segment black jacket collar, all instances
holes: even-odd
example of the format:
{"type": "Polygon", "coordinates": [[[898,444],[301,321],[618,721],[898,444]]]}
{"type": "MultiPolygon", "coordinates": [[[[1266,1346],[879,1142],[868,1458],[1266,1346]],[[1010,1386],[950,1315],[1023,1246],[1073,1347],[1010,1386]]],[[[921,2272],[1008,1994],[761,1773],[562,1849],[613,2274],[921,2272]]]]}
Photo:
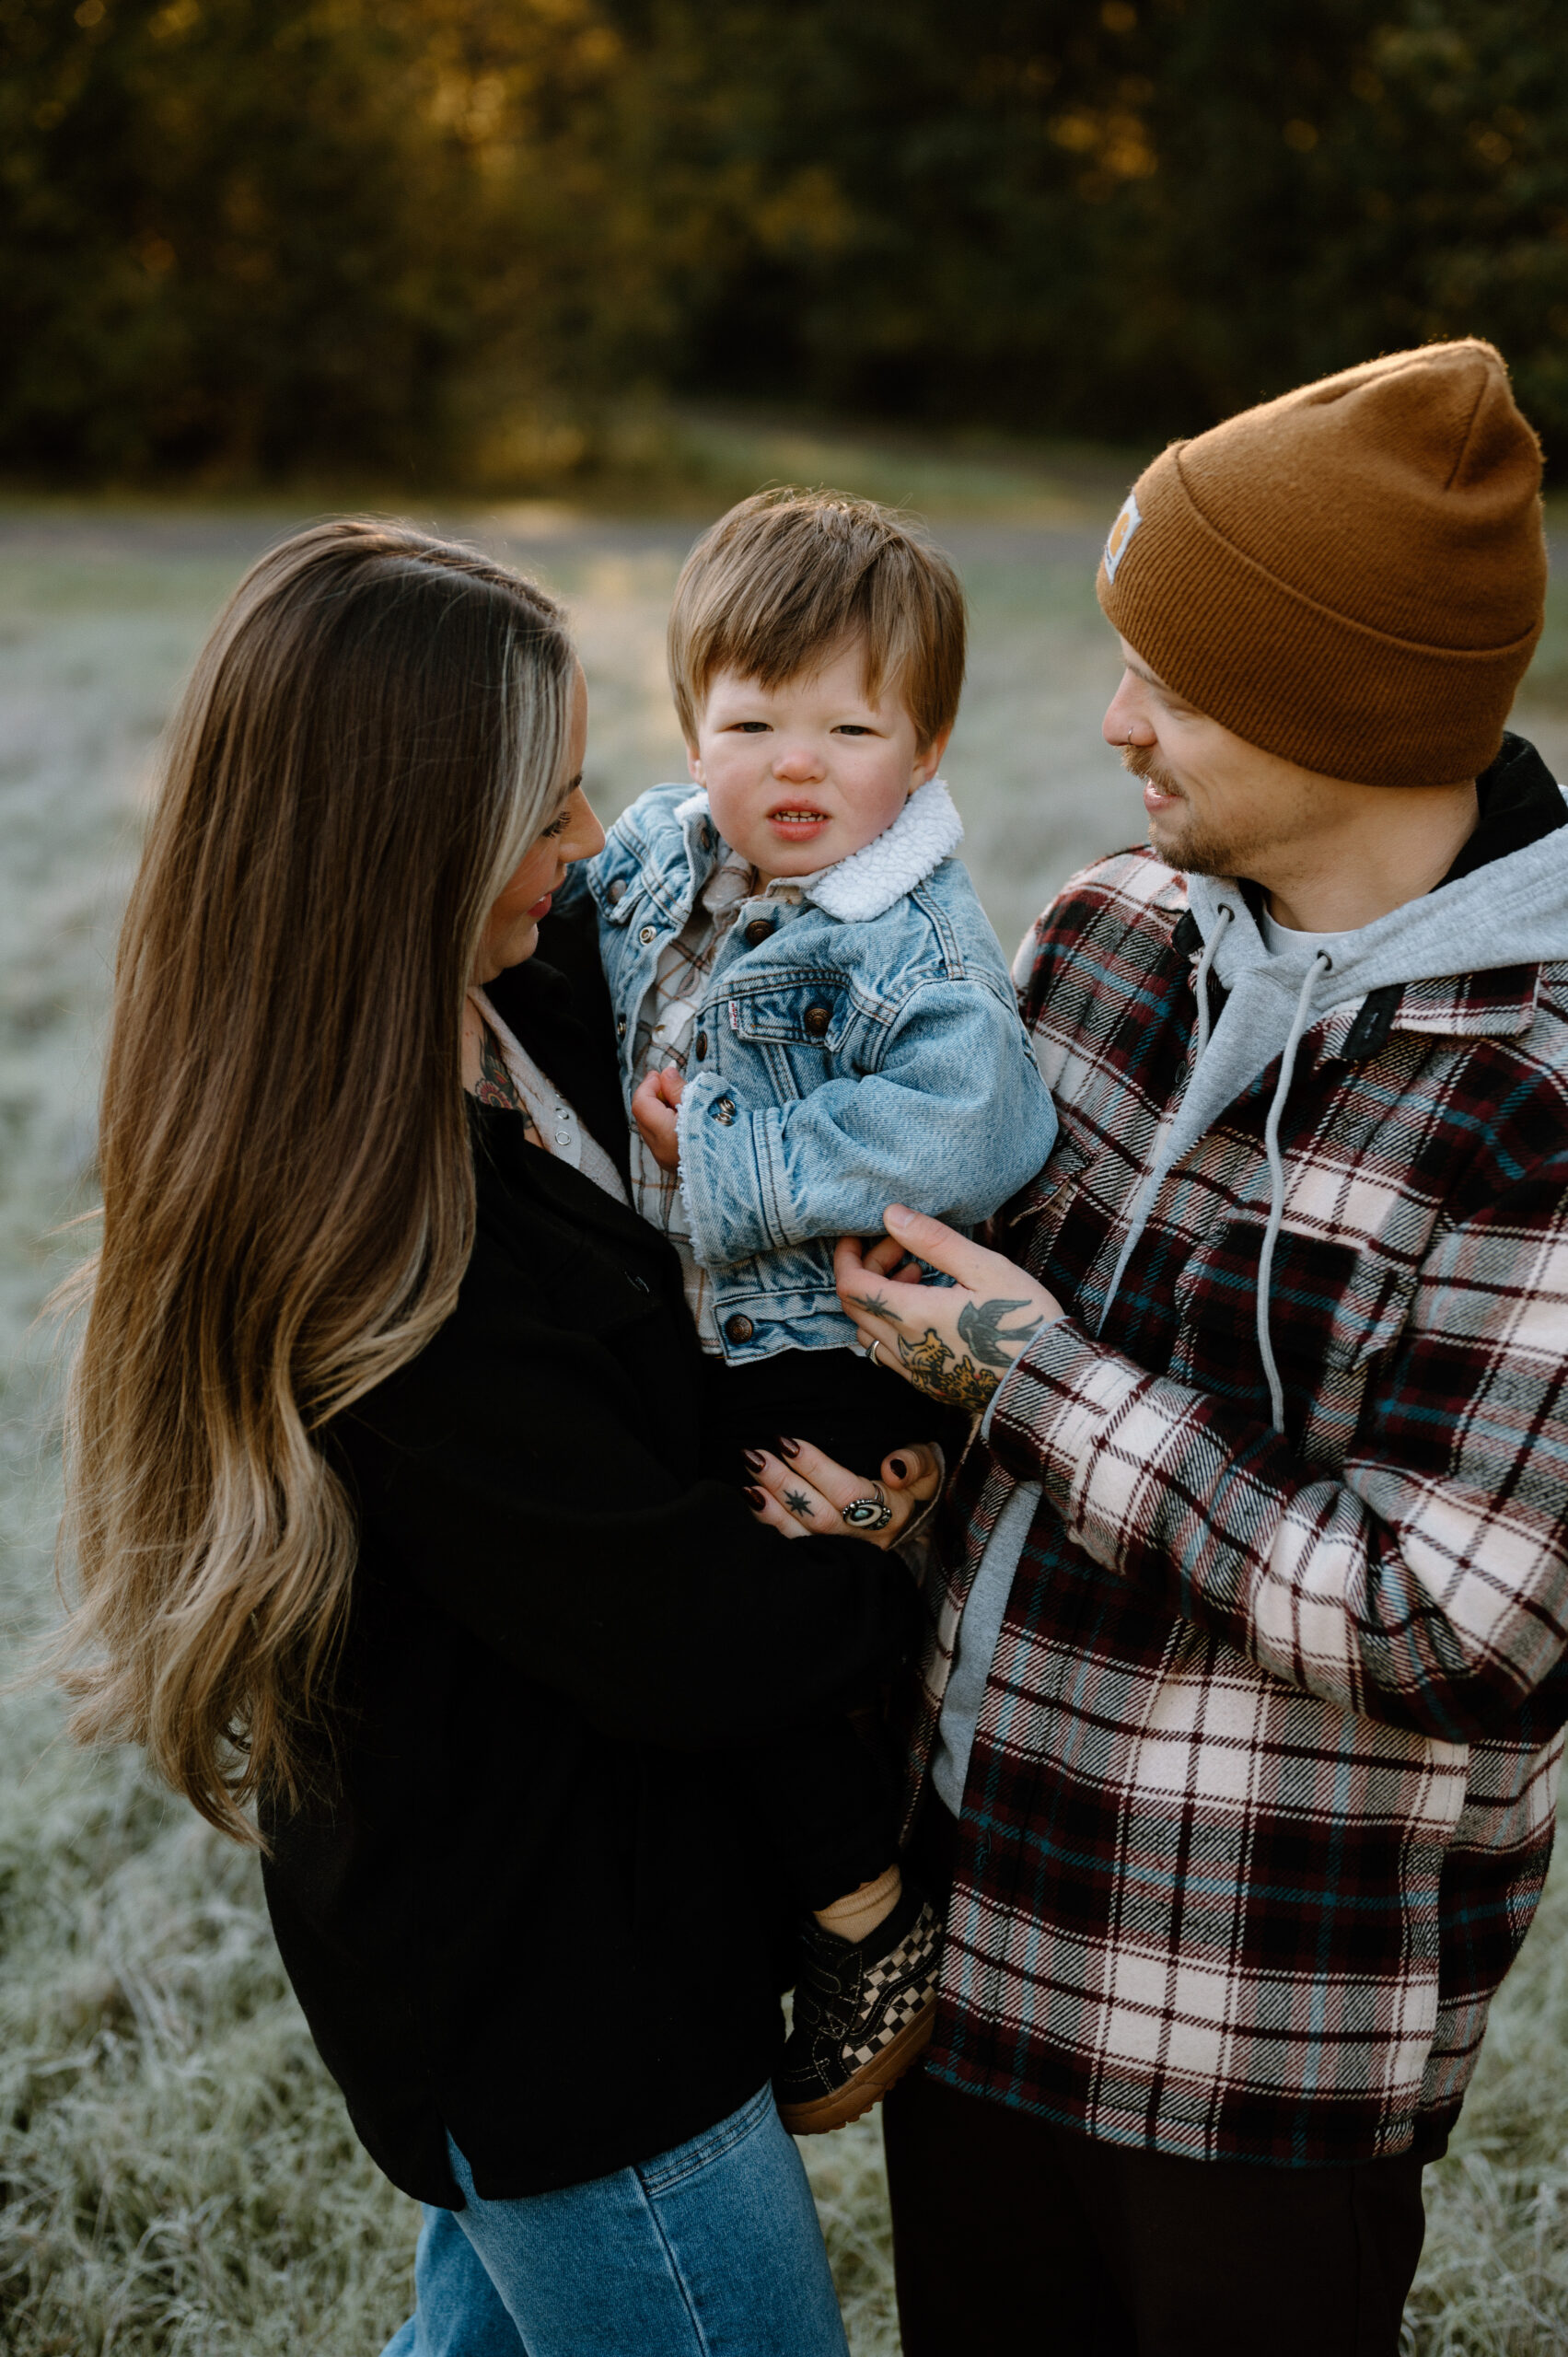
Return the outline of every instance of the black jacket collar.
{"type": "Polygon", "coordinates": [[[1496,759],[1476,780],[1479,811],[1478,824],[1436,889],[1523,848],[1568,823],[1568,803],[1539,752],[1527,740],[1508,732],[1496,759]]]}

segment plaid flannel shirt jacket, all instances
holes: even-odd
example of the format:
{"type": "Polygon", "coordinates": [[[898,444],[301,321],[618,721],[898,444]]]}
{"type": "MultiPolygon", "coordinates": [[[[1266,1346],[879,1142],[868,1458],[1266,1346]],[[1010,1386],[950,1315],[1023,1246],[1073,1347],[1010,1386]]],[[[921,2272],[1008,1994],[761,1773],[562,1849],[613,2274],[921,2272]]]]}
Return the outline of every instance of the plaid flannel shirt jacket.
{"type": "Polygon", "coordinates": [[[931,2069],[947,2083],[1113,2141],[1190,2156],[1307,2165],[1439,2149],[1471,2073],[1490,2004],[1533,1918],[1551,1851],[1568,1667],[1568,964],[1517,967],[1418,985],[1331,1011],[1304,1038],[1281,1132],[1287,1190],[1271,1295],[1287,1429],[1274,1433],[1252,1318],[1268,1183],[1263,1134],[1277,1059],[1167,1179],[1098,1340],[1106,1291],[1160,1120],[1184,1087],[1193,1048],[1197,939],[1179,876],[1144,850],[1106,860],[1070,883],[1019,953],[1023,1008],[1063,1121],[1057,1150],[993,1232],[1067,1307],[1016,1363],[958,1478],[926,1593],[934,1614],[912,1728],[915,1782],[929,1759],[960,1609],[990,1531],[1019,1480],[1043,1484],[995,1654],[968,1774],[931,2069]]]}

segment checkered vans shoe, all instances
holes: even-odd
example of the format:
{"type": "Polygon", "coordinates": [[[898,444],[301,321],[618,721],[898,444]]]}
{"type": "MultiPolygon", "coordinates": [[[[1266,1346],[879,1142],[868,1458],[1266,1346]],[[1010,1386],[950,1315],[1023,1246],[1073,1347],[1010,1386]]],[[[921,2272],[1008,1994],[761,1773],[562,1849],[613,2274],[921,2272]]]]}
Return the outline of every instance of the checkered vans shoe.
{"type": "Polygon", "coordinates": [[[932,1907],[906,1879],[903,1894],[890,1915],[858,1945],[842,1940],[807,1917],[795,1996],[794,2025],[775,2083],[779,2112],[785,2128],[796,2135],[827,2132],[863,2116],[919,2058],[932,2033],[942,1925],[932,1907]]]}

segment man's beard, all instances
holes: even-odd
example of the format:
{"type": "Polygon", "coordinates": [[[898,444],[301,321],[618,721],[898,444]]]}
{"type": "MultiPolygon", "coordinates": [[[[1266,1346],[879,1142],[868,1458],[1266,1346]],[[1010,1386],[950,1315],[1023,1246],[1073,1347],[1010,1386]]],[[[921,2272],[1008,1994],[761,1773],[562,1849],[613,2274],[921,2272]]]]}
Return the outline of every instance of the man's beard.
{"type": "Polygon", "coordinates": [[[1173,796],[1185,807],[1183,815],[1173,822],[1169,815],[1150,822],[1151,842],[1160,856],[1179,872],[1232,878],[1241,873],[1242,851],[1234,840],[1222,837],[1216,830],[1207,830],[1194,818],[1185,791],[1156,758],[1154,749],[1127,743],[1120,749],[1123,768],[1134,776],[1152,782],[1159,792],[1173,796]],[[1165,841],[1156,840],[1154,831],[1156,823],[1165,834],[1165,841]]]}

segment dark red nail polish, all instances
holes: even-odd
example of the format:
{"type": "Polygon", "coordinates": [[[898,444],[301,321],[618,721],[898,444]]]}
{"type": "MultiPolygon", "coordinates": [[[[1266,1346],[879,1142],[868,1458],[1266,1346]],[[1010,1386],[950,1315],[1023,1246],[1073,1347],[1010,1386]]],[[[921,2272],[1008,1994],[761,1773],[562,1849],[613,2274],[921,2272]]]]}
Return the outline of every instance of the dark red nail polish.
{"type": "Polygon", "coordinates": [[[749,1486],[744,1489],[742,1493],[749,1504],[756,1510],[761,1510],[767,1502],[763,1492],[754,1486],[749,1486]]]}
{"type": "Polygon", "coordinates": [[[904,1459],[899,1457],[892,1457],[888,1460],[893,1475],[900,1480],[907,1479],[907,1467],[904,1459]]]}
{"type": "Polygon", "coordinates": [[[750,1449],[743,1449],[741,1453],[742,1460],[748,1469],[753,1473],[760,1473],[763,1469],[765,1460],[762,1453],[750,1449]]]}
{"type": "Polygon", "coordinates": [[[786,1459],[792,1460],[799,1455],[799,1444],[794,1440],[780,1438],[775,1444],[777,1453],[786,1459]]]}

